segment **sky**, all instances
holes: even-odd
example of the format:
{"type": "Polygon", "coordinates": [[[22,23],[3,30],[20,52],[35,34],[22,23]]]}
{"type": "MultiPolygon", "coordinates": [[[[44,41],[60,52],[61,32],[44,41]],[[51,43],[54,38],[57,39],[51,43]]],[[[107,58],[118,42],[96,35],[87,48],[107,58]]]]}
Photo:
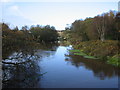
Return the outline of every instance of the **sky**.
{"type": "Polygon", "coordinates": [[[0,18],[0,22],[2,22],[2,21],[9,24],[11,28],[13,28],[18,25],[19,29],[23,26],[26,25],[30,27],[32,25],[38,25],[36,24],[43,25],[49,25],[53,26],[58,30],[64,30],[67,25],[72,23],[76,20],[80,19],[84,19],[88,17],[93,17],[99,14],[101,14],[107,12],[111,10],[115,10],[118,11],[118,1],[120,0],[84,0],[84,3],[83,0],[0,0],[2,1],[0,4],[0,13],[1,11],[0,18]]]}

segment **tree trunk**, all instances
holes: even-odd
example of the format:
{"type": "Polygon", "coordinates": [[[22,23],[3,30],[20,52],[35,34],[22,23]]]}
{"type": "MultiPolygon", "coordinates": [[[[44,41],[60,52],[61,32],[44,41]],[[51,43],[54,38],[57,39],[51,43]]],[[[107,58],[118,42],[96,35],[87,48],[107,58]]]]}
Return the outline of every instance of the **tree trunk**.
{"type": "Polygon", "coordinates": [[[105,40],[104,35],[103,33],[101,36],[101,41],[103,42],[105,40]]]}

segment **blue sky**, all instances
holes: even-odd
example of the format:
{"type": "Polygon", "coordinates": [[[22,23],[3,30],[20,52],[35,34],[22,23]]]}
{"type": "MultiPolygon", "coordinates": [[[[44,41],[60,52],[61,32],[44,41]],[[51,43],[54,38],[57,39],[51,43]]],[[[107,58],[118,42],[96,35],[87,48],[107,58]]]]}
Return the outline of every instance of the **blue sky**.
{"type": "Polygon", "coordinates": [[[84,19],[87,17],[93,17],[104,12],[108,12],[110,10],[118,10],[118,0],[112,0],[106,1],[108,0],[101,1],[103,0],[97,2],[93,0],[89,2],[85,0],[84,2],[76,0],[68,0],[63,2],[62,0],[58,2],[56,2],[53,0],[51,0],[49,3],[48,0],[40,1],[42,2],[35,0],[31,0],[28,2],[16,0],[17,1],[5,0],[1,0],[3,1],[2,6],[2,14],[0,14],[0,20],[2,20],[10,25],[10,27],[14,27],[17,26],[20,28],[22,27],[20,26],[29,25],[27,26],[39,24],[42,25],[49,25],[56,26],[54,27],[58,30],[63,30],[66,26],[66,24],[70,24],[76,20],[79,19],[84,19]]]}

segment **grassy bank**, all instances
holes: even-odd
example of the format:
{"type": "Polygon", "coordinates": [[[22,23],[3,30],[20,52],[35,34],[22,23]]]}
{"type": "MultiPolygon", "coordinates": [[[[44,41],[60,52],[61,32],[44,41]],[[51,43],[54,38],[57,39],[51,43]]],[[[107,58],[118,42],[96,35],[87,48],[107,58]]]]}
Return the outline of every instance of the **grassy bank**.
{"type": "Polygon", "coordinates": [[[71,50],[71,52],[74,52],[74,55],[78,55],[86,57],[84,58],[98,59],[98,58],[104,61],[109,64],[116,65],[114,66],[119,66],[120,68],[120,54],[119,45],[120,43],[118,41],[112,40],[107,40],[103,42],[99,41],[99,40],[95,41],[91,41],[79,42],[73,45],[73,48],[76,50],[71,50]]]}

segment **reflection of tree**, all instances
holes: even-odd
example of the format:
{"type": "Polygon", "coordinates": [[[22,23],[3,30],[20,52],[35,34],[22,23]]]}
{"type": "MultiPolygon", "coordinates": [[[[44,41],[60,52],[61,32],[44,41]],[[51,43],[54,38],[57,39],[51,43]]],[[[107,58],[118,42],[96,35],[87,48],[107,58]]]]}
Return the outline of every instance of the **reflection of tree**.
{"type": "Polygon", "coordinates": [[[34,50],[31,49],[29,52],[26,50],[20,50],[21,52],[12,53],[14,54],[8,57],[10,58],[4,60],[3,63],[3,88],[8,87],[14,87],[12,88],[19,87],[17,88],[21,87],[19,88],[26,87],[31,87],[35,86],[35,85],[38,81],[36,80],[40,79],[37,77],[41,74],[37,73],[39,72],[39,66],[36,64],[37,60],[39,57],[34,54],[34,50]]]}
{"type": "Polygon", "coordinates": [[[36,63],[35,61],[31,61],[31,62],[25,64],[13,65],[9,65],[7,66],[3,65],[3,88],[22,88],[35,87],[37,85],[39,78],[40,74],[38,73],[40,69],[39,68],[39,67],[36,63]]]}
{"type": "Polygon", "coordinates": [[[58,44],[53,44],[49,43],[45,44],[41,44],[31,43],[33,44],[28,43],[28,44],[20,46],[20,45],[7,46],[9,45],[5,46],[5,44],[2,48],[2,58],[3,60],[8,59],[11,54],[12,56],[14,52],[18,52],[16,53],[21,54],[22,52],[22,56],[24,54],[25,55],[29,55],[27,54],[32,55],[37,51],[40,50],[49,50],[56,51],[56,50],[58,46],[58,44]]]}
{"type": "Polygon", "coordinates": [[[40,55],[43,57],[48,57],[55,54],[55,51],[50,51],[38,50],[36,53],[37,56],[41,56],[40,55]]]}
{"type": "Polygon", "coordinates": [[[102,80],[106,78],[111,78],[111,77],[120,75],[118,72],[118,68],[112,66],[104,63],[105,62],[101,62],[97,60],[86,59],[80,56],[78,56],[70,55],[68,60],[67,58],[65,61],[69,62],[73,65],[77,67],[83,66],[87,69],[92,70],[95,76],[100,78],[102,80]]]}
{"type": "MultiPolygon", "coordinates": [[[[55,51],[57,48],[58,47],[54,45],[50,45],[51,44],[47,45],[40,45],[36,46],[32,45],[20,46],[16,46],[10,47],[12,46],[3,47],[3,59],[2,61],[3,65],[2,70],[3,68],[3,88],[25,88],[36,87],[40,87],[36,85],[38,84],[41,74],[42,75],[40,72],[40,68],[38,64],[37,65],[38,60],[41,56],[45,56],[49,54],[50,53],[49,51],[46,55],[46,51],[43,50],[46,49],[44,50],[50,50],[48,49],[52,50],[51,52],[55,51]],[[8,50],[5,49],[8,48],[8,50]],[[44,51],[44,52],[42,52],[40,51],[44,51]],[[10,53],[9,51],[10,49],[10,53]]],[[[54,54],[53,52],[52,54],[54,54]]]]}
{"type": "Polygon", "coordinates": [[[21,52],[17,52],[13,53],[10,57],[9,55],[9,58],[2,61],[3,64],[15,64],[13,65],[23,64],[34,60],[40,57],[41,56],[35,55],[34,56],[34,51],[30,53],[29,53],[22,51],[21,52]]]}
{"type": "Polygon", "coordinates": [[[22,46],[20,45],[15,45],[11,46],[4,44],[6,45],[2,46],[2,58],[3,60],[8,59],[10,55],[11,55],[15,52],[19,53],[30,54],[34,53],[36,49],[37,49],[39,48],[35,46],[37,45],[33,44],[26,44],[22,46]]]}

